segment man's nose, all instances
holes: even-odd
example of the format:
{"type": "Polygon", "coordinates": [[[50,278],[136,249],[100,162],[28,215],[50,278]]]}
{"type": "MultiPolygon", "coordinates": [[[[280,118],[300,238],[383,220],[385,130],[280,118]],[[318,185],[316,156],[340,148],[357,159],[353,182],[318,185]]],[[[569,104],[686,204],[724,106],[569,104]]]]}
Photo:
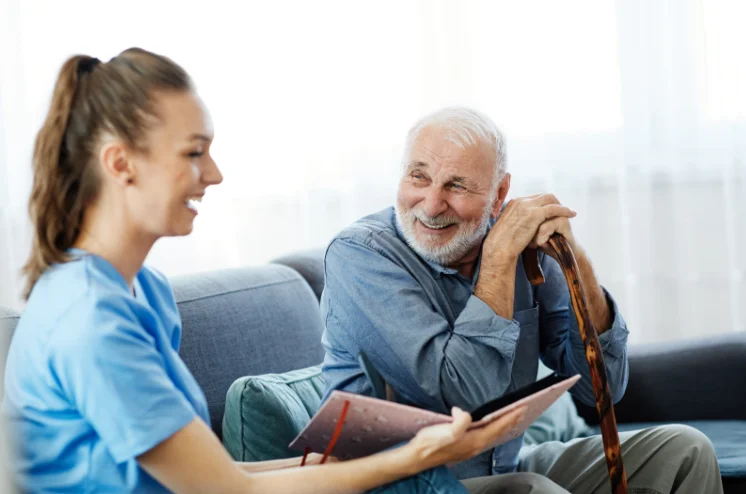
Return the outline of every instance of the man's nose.
{"type": "Polygon", "coordinates": [[[435,217],[443,213],[448,209],[448,205],[444,197],[442,188],[431,187],[426,193],[423,203],[423,212],[430,217],[435,217]]]}

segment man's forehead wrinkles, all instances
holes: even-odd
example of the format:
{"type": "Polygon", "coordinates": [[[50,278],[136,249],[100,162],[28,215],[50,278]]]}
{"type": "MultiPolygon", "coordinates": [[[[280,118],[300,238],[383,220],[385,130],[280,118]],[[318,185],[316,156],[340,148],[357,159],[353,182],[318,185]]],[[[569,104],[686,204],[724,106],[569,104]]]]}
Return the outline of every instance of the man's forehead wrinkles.
{"type": "MultiPolygon", "coordinates": [[[[436,164],[441,165],[445,164],[444,162],[452,161],[456,160],[456,156],[452,155],[444,155],[438,152],[432,148],[428,146],[420,144],[418,147],[422,153],[428,159],[436,164]]],[[[420,161],[425,163],[429,165],[430,163],[421,159],[413,159],[414,162],[420,161]]],[[[464,163],[463,157],[458,160],[458,164],[464,163]]]]}

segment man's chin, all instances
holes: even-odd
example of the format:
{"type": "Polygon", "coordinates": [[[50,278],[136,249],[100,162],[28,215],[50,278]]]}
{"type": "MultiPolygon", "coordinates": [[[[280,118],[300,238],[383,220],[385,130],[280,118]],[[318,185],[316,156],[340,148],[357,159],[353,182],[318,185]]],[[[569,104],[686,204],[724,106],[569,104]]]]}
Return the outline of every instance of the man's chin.
{"type": "Polygon", "coordinates": [[[431,253],[432,256],[441,257],[452,250],[448,244],[444,244],[432,243],[433,244],[418,242],[418,244],[421,250],[426,252],[431,253]]]}
{"type": "Polygon", "coordinates": [[[443,245],[431,245],[425,246],[421,241],[417,241],[410,244],[410,245],[420,256],[429,261],[444,265],[447,265],[453,262],[452,255],[447,248],[447,244],[443,245]]]}

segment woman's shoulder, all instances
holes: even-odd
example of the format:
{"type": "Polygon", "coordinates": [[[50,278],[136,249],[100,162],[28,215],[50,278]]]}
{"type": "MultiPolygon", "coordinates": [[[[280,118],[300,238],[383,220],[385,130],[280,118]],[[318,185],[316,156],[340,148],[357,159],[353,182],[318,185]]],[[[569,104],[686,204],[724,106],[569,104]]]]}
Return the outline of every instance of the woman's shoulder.
{"type": "MultiPolygon", "coordinates": [[[[40,277],[30,296],[19,324],[19,330],[24,326],[31,326],[36,331],[51,331],[56,332],[61,329],[68,335],[72,332],[84,332],[86,327],[98,324],[98,317],[110,317],[114,315],[124,318],[130,317],[137,312],[139,303],[132,295],[126,282],[111,264],[96,255],[75,256],[68,262],[54,265],[40,277]]],[[[144,269],[138,276],[150,291],[167,289],[168,283],[162,275],[150,269],[144,269]]]]}
{"type": "Polygon", "coordinates": [[[177,311],[177,306],[173,290],[166,276],[161,272],[151,266],[146,265],[142,267],[137,276],[137,282],[144,293],[144,295],[152,309],[156,310],[160,313],[165,312],[173,312],[177,311]]]}
{"type": "Polygon", "coordinates": [[[141,269],[138,273],[137,278],[140,283],[149,285],[160,290],[171,292],[171,286],[166,276],[159,270],[151,266],[146,264],[141,269]]]}

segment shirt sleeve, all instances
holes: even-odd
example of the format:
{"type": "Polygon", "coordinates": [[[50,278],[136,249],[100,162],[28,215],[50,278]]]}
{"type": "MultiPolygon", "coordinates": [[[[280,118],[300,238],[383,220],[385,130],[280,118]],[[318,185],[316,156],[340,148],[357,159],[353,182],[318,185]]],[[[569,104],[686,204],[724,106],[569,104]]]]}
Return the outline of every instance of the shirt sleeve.
{"type": "Polygon", "coordinates": [[[50,364],[52,372],[64,393],[84,419],[88,422],[107,446],[116,462],[120,463],[143,454],[185,426],[196,416],[196,412],[168,375],[164,358],[154,336],[147,331],[134,312],[145,308],[134,307],[134,302],[120,296],[109,295],[77,308],[88,312],[81,320],[85,328],[71,332],[73,336],[58,333],[54,342],[50,342],[50,364]]]}
{"type": "Polygon", "coordinates": [[[454,405],[470,410],[504,393],[509,385],[519,332],[518,322],[499,317],[482,299],[471,296],[453,325],[434,309],[435,305],[417,279],[406,269],[365,243],[347,238],[340,238],[332,242],[327,252],[325,264],[326,283],[322,306],[325,312],[326,334],[324,340],[328,352],[336,352],[334,346],[347,341],[355,348],[345,348],[344,352],[356,357],[360,350],[364,351],[377,369],[405,400],[446,413],[454,405]]]}
{"type": "MultiPolygon", "coordinates": [[[[543,258],[541,263],[545,278],[545,283],[537,287],[536,296],[540,311],[541,353],[543,362],[550,368],[564,375],[580,374],[583,378],[569,391],[582,402],[592,406],[595,402],[589,366],[586,359],[584,346],[574,311],[571,304],[570,295],[566,280],[557,261],[550,256],[542,254],[543,258]]],[[[626,389],[628,377],[627,344],[628,330],[616,303],[609,293],[603,289],[613,315],[613,326],[599,336],[610,390],[615,403],[621,399],[626,389]]]]}

